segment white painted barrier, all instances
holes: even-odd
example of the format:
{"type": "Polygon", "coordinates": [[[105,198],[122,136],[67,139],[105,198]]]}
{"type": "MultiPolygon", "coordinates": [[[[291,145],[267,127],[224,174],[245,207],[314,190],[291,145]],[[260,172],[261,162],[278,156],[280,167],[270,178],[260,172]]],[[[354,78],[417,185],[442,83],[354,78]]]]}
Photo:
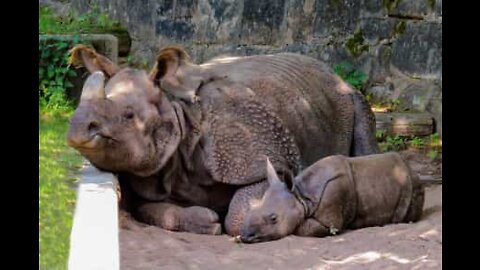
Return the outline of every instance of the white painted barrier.
{"type": "Polygon", "coordinates": [[[82,177],[77,192],[77,200],[70,240],[70,252],[68,264],[68,270],[119,270],[119,265],[118,216],[118,200],[117,191],[118,183],[116,178],[113,174],[101,172],[89,164],[83,168],[82,177]]]}

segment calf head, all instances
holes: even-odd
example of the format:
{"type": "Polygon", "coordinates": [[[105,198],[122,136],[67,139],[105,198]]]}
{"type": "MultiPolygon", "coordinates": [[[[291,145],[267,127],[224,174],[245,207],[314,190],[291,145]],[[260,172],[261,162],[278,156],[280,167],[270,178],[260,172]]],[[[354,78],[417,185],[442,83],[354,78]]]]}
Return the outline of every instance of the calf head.
{"type": "Polygon", "coordinates": [[[267,158],[267,173],[269,186],[260,201],[253,204],[246,215],[240,231],[240,240],[245,243],[252,243],[261,242],[279,239],[292,233],[304,218],[305,211],[302,205],[297,199],[294,194],[290,192],[292,184],[292,179],[288,177],[284,183],[280,180],[273,166],[267,158]]]}
{"type": "Polygon", "coordinates": [[[160,89],[159,81],[167,72],[168,64],[175,60],[179,61],[184,52],[179,49],[172,49],[163,54],[161,52],[154,69],[148,75],[145,71],[129,68],[121,69],[108,59],[97,53],[92,49],[82,45],[77,45],[72,51],[71,61],[76,65],[83,64],[91,74],[85,83],[79,104],[71,120],[67,138],[68,144],[77,150],[99,169],[115,172],[126,172],[143,177],[149,176],[160,170],[176,150],[184,133],[184,121],[180,106],[174,102],[170,102],[160,89]]]}

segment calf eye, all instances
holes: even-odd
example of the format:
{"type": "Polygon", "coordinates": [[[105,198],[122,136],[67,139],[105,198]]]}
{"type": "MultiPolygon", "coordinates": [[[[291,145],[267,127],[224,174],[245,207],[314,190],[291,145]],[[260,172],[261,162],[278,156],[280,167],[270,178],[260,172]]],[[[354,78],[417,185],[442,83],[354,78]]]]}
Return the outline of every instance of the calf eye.
{"type": "Polygon", "coordinates": [[[273,213],[271,213],[268,217],[269,222],[272,224],[278,223],[277,222],[277,215],[273,213]]]}
{"type": "Polygon", "coordinates": [[[123,114],[125,115],[123,115],[125,119],[129,120],[133,118],[134,117],[134,113],[130,111],[127,112],[123,114]]]}

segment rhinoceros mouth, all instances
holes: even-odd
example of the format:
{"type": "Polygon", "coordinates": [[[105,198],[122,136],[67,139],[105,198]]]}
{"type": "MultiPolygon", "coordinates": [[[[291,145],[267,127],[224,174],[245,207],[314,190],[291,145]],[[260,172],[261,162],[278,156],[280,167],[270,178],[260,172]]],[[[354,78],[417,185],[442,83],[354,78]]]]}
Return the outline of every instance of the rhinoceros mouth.
{"type": "Polygon", "coordinates": [[[240,235],[240,237],[239,238],[241,242],[249,244],[250,243],[257,243],[267,241],[269,240],[267,238],[262,236],[258,234],[253,234],[251,233],[247,235],[240,235]]]}
{"type": "Polygon", "coordinates": [[[103,145],[103,143],[108,142],[114,142],[118,141],[114,138],[110,136],[99,133],[95,134],[89,138],[81,142],[71,143],[70,141],[70,145],[75,148],[81,151],[91,151],[97,149],[103,145]]]}

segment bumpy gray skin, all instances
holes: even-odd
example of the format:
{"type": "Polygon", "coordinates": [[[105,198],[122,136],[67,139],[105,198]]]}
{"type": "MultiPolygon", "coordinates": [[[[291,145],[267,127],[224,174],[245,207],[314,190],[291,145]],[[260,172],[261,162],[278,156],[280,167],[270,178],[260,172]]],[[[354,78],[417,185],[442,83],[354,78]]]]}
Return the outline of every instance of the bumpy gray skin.
{"type": "Polygon", "coordinates": [[[336,156],[328,157],[316,163],[298,177],[296,188],[306,200],[309,214],[308,218],[311,218],[318,222],[318,226],[305,230],[301,225],[295,234],[307,236],[323,236],[330,235],[333,230],[340,232],[347,228],[353,229],[397,223],[418,221],[421,217],[424,201],[424,189],[417,177],[403,160],[398,153],[387,153],[353,158],[348,158],[344,156],[336,156]],[[335,168],[325,175],[328,167],[335,168]],[[324,189],[323,197],[319,196],[324,189]]]}
{"type": "MultiPolygon", "coordinates": [[[[299,55],[286,53],[272,56],[254,56],[235,59],[230,63],[218,65],[213,64],[211,68],[216,75],[234,82],[224,93],[235,98],[235,103],[244,98],[248,106],[233,114],[236,120],[247,112],[244,123],[254,123],[252,130],[261,132],[255,140],[254,148],[250,151],[243,146],[251,144],[245,141],[239,143],[239,148],[228,153],[231,158],[240,154],[246,162],[250,157],[259,157],[259,154],[266,154],[279,169],[291,168],[294,173],[308,166],[320,158],[333,154],[338,154],[358,156],[379,153],[375,137],[375,121],[374,116],[362,95],[356,92],[343,82],[324,64],[314,59],[299,55]],[[286,148],[272,155],[271,147],[281,144],[286,148]],[[252,150],[261,149],[262,141],[271,141],[263,144],[268,147],[264,151],[252,150]],[[287,163],[280,164],[282,159],[287,159],[287,163]],[[241,85],[245,85],[247,89],[242,89],[241,85]],[[299,156],[299,162],[294,162],[299,156]],[[280,133],[285,130],[285,134],[280,133]]],[[[266,183],[250,187],[246,186],[240,189],[233,198],[225,222],[226,233],[238,236],[244,204],[250,198],[260,198],[266,183]]],[[[237,172],[225,179],[230,183],[251,183],[265,178],[264,169],[265,164],[260,160],[247,168],[243,167],[237,171],[250,172],[250,176],[237,181],[237,172]]],[[[205,104],[209,103],[215,106],[219,101],[206,101],[219,94],[207,94],[203,89],[200,93],[200,100],[205,104]]],[[[226,103],[230,106],[215,109],[223,115],[229,115],[222,110],[230,111],[239,107],[226,103]]],[[[230,127],[222,127],[223,130],[243,130],[230,124],[233,122],[226,117],[225,121],[230,127]]],[[[226,137],[251,137],[250,132],[242,132],[240,136],[232,134],[226,137]]],[[[219,82],[222,86],[225,82],[219,82]]]]}
{"type": "Polygon", "coordinates": [[[346,229],[353,229],[397,223],[418,221],[421,217],[424,201],[424,188],[417,177],[403,160],[398,153],[389,153],[350,158],[339,155],[330,156],[318,161],[298,175],[293,182],[293,187],[289,187],[279,181],[272,181],[260,203],[250,210],[243,210],[246,214],[245,221],[242,225],[241,236],[242,241],[249,243],[278,239],[292,233],[301,236],[313,236],[320,237],[340,233],[346,229]],[[269,224],[267,216],[276,216],[276,223],[269,224]]]}
{"type": "Polygon", "coordinates": [[[140,220],[169,229],[216,234],[222,218],[215,215],[228,213],[225,222],[228,234],[238,235],[243,205],[229,202],[239,200],[243,202],[262,194],[262,183],[266,180],[264,156],[268,156],[278,170],[297,173],[320,158],[333,154],[352,155],[364,155],[378,152],[373,114],[362,96],[346,84],[324,64],[312,58],[296,54],[285,53],[272,55],[226,58],[218,58],[201,65],[189,63],[183,51],[177,48],[168,48],[160,52],[157,64],[150,74],[134,69],[120,69],[104,57],[85,47],[79,46],[74,49],[72,54],[80,59],[90,72],[101,71],[108,75],[109,79],[106,84],[89,86],[85,95],[71,120],[68,143],[100,169],[120,174],[129,183],[129,187],[145,201],[146,206],[139,206],[137,216],[140,220]]]}

